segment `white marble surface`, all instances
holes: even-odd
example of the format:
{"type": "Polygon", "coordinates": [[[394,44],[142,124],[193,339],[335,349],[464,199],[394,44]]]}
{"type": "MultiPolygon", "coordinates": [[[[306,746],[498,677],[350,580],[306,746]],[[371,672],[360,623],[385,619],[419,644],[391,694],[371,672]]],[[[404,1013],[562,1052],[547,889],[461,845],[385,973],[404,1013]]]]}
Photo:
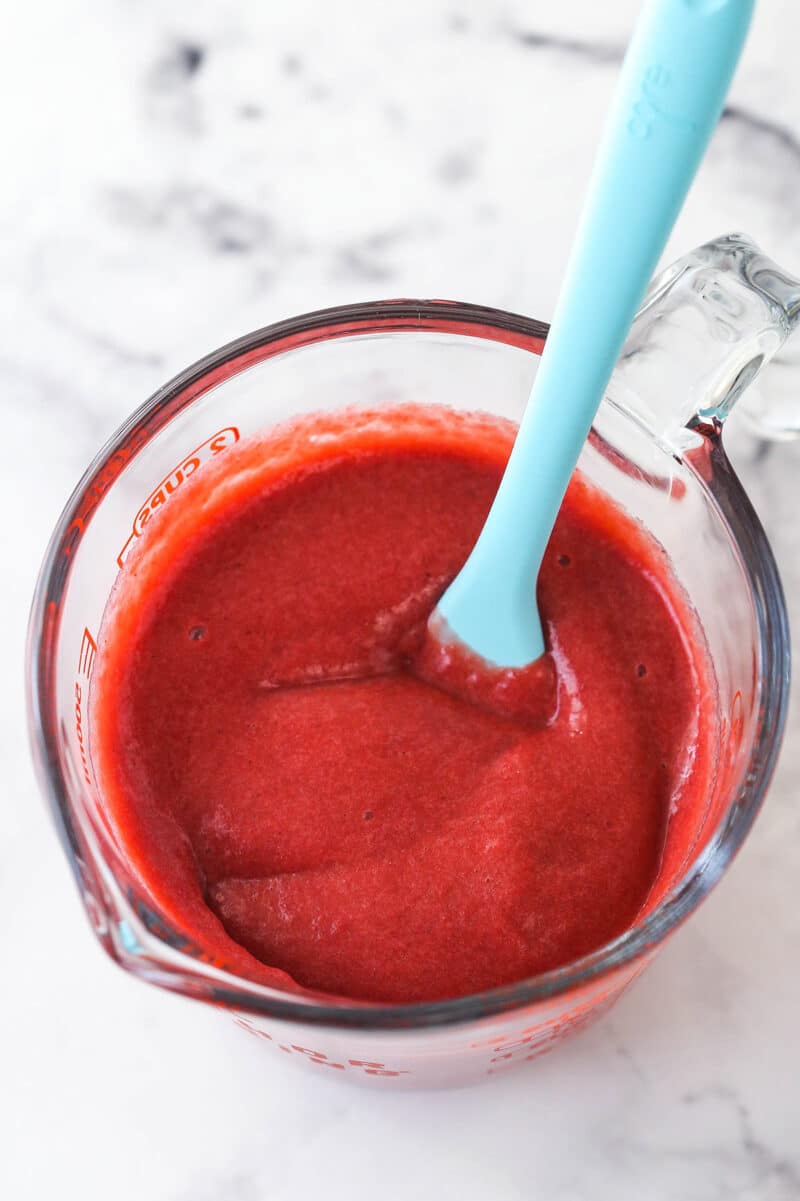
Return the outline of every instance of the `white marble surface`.
{"type": "MultiPolygon", "coordinates": [[[[0,816],[0,883],[3,972],[0,999],[0,1195],[12,1201],[287,1201],[315,1198],[608,1201],[786,1201],[800,1197],[800,806],[800,719],[795,706],[772,795],[747,846],[721,887],[608,1019],[531,1070],[458,1093],[376,1096],[297,1072],[208,1010],[138,984],[110,966],[93,940],[31,775],[25,738],[20,684],[24,623],[38,563],[51,526],[88,458],[127,413],[159,383],[208,348],[277,317],[341,301],[405,294],[450,296],[549,316],[614,67],[637,6],[588,0],[410,0],[397,6],[354,0],[250,3],[246,0],[44,0],[4,8],[0,76],[4,82],[0,389],[4,573],[0,599],[6,678],[0,727],[6,786],[0,816]]],[[[762,0],[730,105],[671,242],[675,254],[732,227],[745,229],[786,266],[800,272],[800,11],[793,0],[762,0]]],[[[796,628],[800,625],[800,538],[795,497],[800,445],[760,447],[738,431],[735,454],[781,562],[796,628]]]]}

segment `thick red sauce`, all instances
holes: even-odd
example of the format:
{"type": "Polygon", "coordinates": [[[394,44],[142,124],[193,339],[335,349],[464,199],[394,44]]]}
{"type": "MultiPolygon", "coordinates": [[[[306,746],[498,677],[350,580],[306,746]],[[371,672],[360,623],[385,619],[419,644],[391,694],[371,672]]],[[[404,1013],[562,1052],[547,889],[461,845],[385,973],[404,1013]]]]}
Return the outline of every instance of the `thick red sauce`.
{"type": "MultiPolygon", "coordinates": [[[[575,959],[622,933],[665,886],[663,863],[677,864],[699,824],[710,791],[716,734],[713,680],[695,621],[662,553],[641,528],[578,475],[571,484],[540,573],[539,603],[552,652],[532,674],[529,712],[515,720],[453,694],[420,641],[429,610],[468,554],[487,512],[513,439],[514,427],[491,418],[409,407],[391,412],[320,416],[234,448],[196,474],[146,528],[120,577],[104,620],[92,698],[92,751],[106,813],[130,870],[162,914],[217,962],[259,981],[362,999],[399,1002],[453,997],[520,979],[575,959]],[[665,856],[672,812],[683,843],[665,856]]],[[[470,663],[461,672],[480,703],[470,663]]]]}

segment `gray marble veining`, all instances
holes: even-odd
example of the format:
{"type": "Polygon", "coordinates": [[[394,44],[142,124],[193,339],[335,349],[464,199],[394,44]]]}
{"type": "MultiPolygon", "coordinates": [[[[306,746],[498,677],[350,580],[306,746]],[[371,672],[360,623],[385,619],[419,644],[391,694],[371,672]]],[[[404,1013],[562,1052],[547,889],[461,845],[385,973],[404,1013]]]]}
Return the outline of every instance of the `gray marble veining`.
{"type": "MultiPolygon", "coordinates": [[[[0,891],[5,971],[0,1032],[3,1071],[0,1194],[21,1201],[57,1196],[69,1201],[285,1201],[316,1196],[574,1201],[793,1201],[800,1196],[800,806],[800,719],[793,705],[783,758],[764,814],[729,877],[607,1020],[528,1072],[460,1093],[375,1097],[294,1072],[203,1008],[143,987],[112,969],[92,940],[28,766],[20,685],[25,614],[48,532],[84,465],[116,425],[163,380],[212,347],[269,320],[333,303],[391,295],[449,296],[549,316],[600,124],[636,6],[576,0],[412,0],[399,7],[344,0],[338,5],[159,0],[43,0],[7,13],[1,72],[7,89],[4,187],[0,203],[2,498],[6,519],[2,615],[9,685],[0,703],[6,802],[0,811],[0,891]]],[[[800,91],[796,68],[800,10],[789,0],[764,0],[720,129],[670,243],[668,258],[728,229],[743,228],[789,269],[800,272],[800,91]]],[[[795,626],[800,628],[800,533],[796,497],[800,445],[760,443],[733,418],[731,451],[780,559],[795,626]]],[[[800,378],[776,367],[764,384],[800,394],[800,378]]]]}

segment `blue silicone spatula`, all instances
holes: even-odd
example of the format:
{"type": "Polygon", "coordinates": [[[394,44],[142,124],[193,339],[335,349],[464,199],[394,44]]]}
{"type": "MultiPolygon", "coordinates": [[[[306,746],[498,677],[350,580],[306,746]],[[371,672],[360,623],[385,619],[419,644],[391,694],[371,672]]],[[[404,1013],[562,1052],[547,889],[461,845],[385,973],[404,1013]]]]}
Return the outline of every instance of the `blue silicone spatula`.
{"type": "Polygon", "coordinates": [[[650,0],[644,6],[627,53],[545,349],[509,462],[482,532],[467,562],[440,600],[429,625],[434,637],[452,636],[490,663],[503,668],[525,667],[543,654],[546,645],[535,601],[535,586],[542,558],[570,478],[634,316],[719,117],[752,14],[754,0],[650,0]]]}

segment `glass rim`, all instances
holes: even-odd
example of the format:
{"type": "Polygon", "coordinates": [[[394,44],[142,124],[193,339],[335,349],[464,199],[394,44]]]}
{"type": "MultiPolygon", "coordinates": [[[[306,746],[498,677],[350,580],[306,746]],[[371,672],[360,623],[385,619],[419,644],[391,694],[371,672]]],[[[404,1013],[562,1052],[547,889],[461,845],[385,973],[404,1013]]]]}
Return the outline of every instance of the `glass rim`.
{"type": "Polygon", "coordinates": [[[51,537],[37,581],[28,628],[26,675],[29,734],[39,782],[51,809],[86,908],[104,912],[111,890],[115,910],[135,935],[123,936],[112,921],[92,923],[106,951],[125,969],[163,987],[252,1014],[307,1023],[378,1030],[400,1030],[465,1023],[557,998],[640,961],[691,914],[720,878],[745,839],[760,808],[775,767],[785,725],[789,692],[790,646],[786,605],[775,560],[762,526],[725,453],[719,425],[695,424],[703,445],[680,458],[707,493],[736,545],[755,608],[761,678],[755,742],[741,788],[730,800],[719,830],[681,879],[641,922],[602,947],[561,967],[500,987],[441,1001],[389,1004],[341,999],[311,992],[285,993],[215,967],[187,951],[188,940],[140,899],[133,900],[116,884],[101,852],[75,827],[58,737],[54,687],[61,598],[69,578],[71,557],[96,506],[130,459],[177,414],[216,384],[278,354],[339,338],[387,333],[443,333],[504,343],[539,355],[549,328],[545,323],[489,307],[449,301],[402,299],[337,306],[286,319],[244,335],[198,360],[160,388],[125,421],[99,451],[70,496],[51,537]]]}

